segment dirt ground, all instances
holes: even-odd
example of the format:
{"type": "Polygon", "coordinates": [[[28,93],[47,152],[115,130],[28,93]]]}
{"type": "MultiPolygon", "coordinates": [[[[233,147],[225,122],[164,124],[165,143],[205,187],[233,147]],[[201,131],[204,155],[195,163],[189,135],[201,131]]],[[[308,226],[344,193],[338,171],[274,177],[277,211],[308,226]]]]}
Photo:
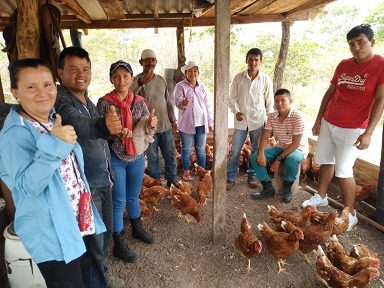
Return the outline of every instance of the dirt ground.
{"type": "MultiPolygon", "coordinates": [[[[152,216],[148,218],[143,218],[145,227],[155,235],[157,241],[151,245],[147,245],[132,238],[130,232],[130,225],[126,225],[128,245],[140,255],[139,261],[134,264],[125,263],[111,256],[106,260],[111,273],[124,279],[127,287],[135,288],[142,287],[179,287],[183,288],[196,287],[242,287],[279,287],[294,288],[321,287],[318,281],[314,262],[307,264],[304,260],[301,252],[296,253],[287,259],[286,273],[277,274],[278,268],[276,260],[264,247],[260,254],[255,258],[251,260],[251,272],[247,272],[247,261],[235,247],[234,241],[240,230],[240,223],[245,211],[255,233],[264,244],[256,225],[265,220],[269,225],[267,205],[271,204],[282,210],[291,210],[300,211],[301,203],[312,195],[303,189],[305,185],[311,185],[316,189],[312,182],[308,183],[301,179],[299,192],[290,204],[282,204],[279,194],[272,199],[257,201],[251,199],[250,195],[253,191],[248,187],[244,171],[240,171],[233,190],[227,191],[226,226],[226,240],[225,245],[213,245],[212,238],[212,194],[206,205],[200,207],[202,219],[198,225],[195,221],[188,224],[184,218],[177,218],[178,211],[170,205],[170,199],[163,199],[160,204],[158,213],[152,210],[152,216]]],[[[380,255],[384,255],[384,236],[382,232],[360,220],[352,231],[338,237],[348,252],[353,244],[362,243],[373,249],[380,255]]],[[[378,278],[372,281],[368,287],[377,288],[382,285],[378,278]]],[[[322,211],[332,211],[332,206],[318,208],[322,211]]],[[[196,187],[197,183],[193,174],[192,186],[196,187]]],[[[384,266],[382,257],[381,272],[384,266]]],[[[310,255],[311,259],[315,260],[314,256],[310,255]]],[[[382,272],[380,278],[384,279],[382,272]]]]}

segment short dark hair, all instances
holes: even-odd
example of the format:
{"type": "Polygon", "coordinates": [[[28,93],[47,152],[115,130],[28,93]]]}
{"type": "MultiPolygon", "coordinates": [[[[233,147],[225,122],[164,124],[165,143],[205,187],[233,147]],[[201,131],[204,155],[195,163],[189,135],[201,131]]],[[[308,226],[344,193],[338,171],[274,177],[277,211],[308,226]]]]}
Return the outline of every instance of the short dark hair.
{"type": "Polygon", "coordinates": [[[262,51],[260,49],[256,48],[252,48],[247,52],[246,57],[246,61],[248,58],[248,56],[252,54],[253,55],[258,55],[260,56],[260,60],[262,60],[262,51]]]}
{"type": "Polygon", "coordinates": [[[346,36],[347,40],[348,41],[353,38],[357,37],[361,34],[365,34],[368,40],[370,41],[373,39],[374,35],[374,33],[371,27],[371,25],[367,24],[362,24],[353,28],[348,32],[346,36]]]}
{"type": "Polygon", "coordinates": [[[75,56],[83,59],[85,58],[91,65],[91,61],[89,57],[89,53],[87,51],[80,47],[68,47],[63,49],[59,56],[58,63],[57,67],[61,69],[65,68],[64,67],[64,61],[67,56],[70,57],[75,56]]]}
{"type": "Polygon", "coordinates": [[[26,68],[37,68],[40,66],[46,67],[50,72],[54,82],[55,80],[55,74],[52,69],[52,68],[48,63],[41,59],[37,58],[24,58],[26,59],[17,60],[13,62],[9,69],[10,75],[10,84],[11,88],[17,89],[18,87],[18,80],[19,82],[18,76],[20,71],[26,68]]]}
{"type": "Polygon", "coordinates": [[[285,95],[290,99],[291,99],[291,95],[289,90],[284,88],[280,88],[282,89],[279,89],[275,92],[274,97],[280,95],[285,95]]]}

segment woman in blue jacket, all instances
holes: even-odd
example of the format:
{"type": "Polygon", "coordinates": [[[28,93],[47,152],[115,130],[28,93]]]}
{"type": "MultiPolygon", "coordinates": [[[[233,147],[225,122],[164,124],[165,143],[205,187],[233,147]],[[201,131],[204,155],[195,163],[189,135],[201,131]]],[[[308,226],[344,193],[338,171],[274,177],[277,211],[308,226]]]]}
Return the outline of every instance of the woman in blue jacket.
{"type": "Polygon", "coordinates": [[[92,201],[89,226],[81,231],[79,227],[79,205],[81,193],[90,191],[87,181],[83,172],[84,165],[82,152],[77,140],[76,132],[71,125],[61,126],[61,116],[57,114],[55,120],[53,107],[56,99],[57,90],[52,71],[46,63],[39,59],[22,59],[14,62],[10,69],[11,92],[20,105],[13,107],[6,119],[3,128],[0,133],[0,177],[11,191],[16,208],[14,224],[15,230],[31,257],[37,264],[45,280],[48,287],[83,287],[79,257],[86,251],[82,236],[105,232],[105,227],[92,201]]]}

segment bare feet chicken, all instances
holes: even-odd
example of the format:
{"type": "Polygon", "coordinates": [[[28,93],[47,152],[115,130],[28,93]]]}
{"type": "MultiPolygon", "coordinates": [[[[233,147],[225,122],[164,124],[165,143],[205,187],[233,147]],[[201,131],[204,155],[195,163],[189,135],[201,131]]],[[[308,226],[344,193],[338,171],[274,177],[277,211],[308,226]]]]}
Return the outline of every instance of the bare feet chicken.
{"type": "Polygon", "coordinates": [[[303,239],[304,235],[301,229],[297,228],[289,233],[276,231],[272,229],[263,221],[263,224],[259,224],[258,227],[265,241],[265,245],[267,250],[274,256],[277,262],[279,268],[278,273],[286,270],[282,266],[286,264],[285,259],[296,252],[299,248],[299,240],[303,239]]]}
{"type": "Polygon", "coordinates": [[[192,221],[187,217],[187,213],[188,214],[195,218],[198,224],[199,223],[201,219],[200,218],[199,206],[196,200],[192,197],[183,192],[172,184],[171,185],[170,189],[171,195],[171,205],[180,211],[178,216],[181,218],[183,214],[188,223],[192,221]]]}
{"type": "Polygon", "coordinates": [[[205,175],[204,177],[198,185],[197,188],[197,193],[199,201],[198,202],[201,206],[201,204],[205,204],[209,195],[210,195],[213,190],[213,183],[211,175],[211,171],[208,171],[205,175]]]}
{"type": "Polygon", "coordinates": [[[262,248],[262,244],[256,236],[251,229],[251,227],[248,221],[245,212],[241,223],[241,229],[240,233],[235,240],[235,245],[236,247],[242,254],[244,256],[248,259],[248,265],[247,267],[248,273],[251,269],[251,259],[255,257],[261,252],[262,248]]]}

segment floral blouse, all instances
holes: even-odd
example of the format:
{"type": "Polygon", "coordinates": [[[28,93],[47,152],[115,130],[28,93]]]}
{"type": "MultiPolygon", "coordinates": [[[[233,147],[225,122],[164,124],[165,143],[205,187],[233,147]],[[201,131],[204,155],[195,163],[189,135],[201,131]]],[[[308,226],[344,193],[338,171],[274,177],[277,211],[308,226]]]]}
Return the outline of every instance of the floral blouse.
{"type": "MultiPolygon", "coordinates": [[[[73,150],[66,158],[62,159],[62,163],[59,167],[59,170],[65,184],[66,188],[73,210],[75,216],[77,221],[79,221],[79,206],[81,191],[86,191],[87,188],[81,176],[80,178],[81,173],[74,155],[73,150]]],[[[95,233],[94,216],[91,212],[91,225],[84,231],[80,232],[82,236],[90,235],[95,233]]],[[[38,122],[32,120],[28,120],[41,134],[48,133],[38,122]]],[[[43,124],[50,132],[53,127],[53,122],[43,124]]]]}

